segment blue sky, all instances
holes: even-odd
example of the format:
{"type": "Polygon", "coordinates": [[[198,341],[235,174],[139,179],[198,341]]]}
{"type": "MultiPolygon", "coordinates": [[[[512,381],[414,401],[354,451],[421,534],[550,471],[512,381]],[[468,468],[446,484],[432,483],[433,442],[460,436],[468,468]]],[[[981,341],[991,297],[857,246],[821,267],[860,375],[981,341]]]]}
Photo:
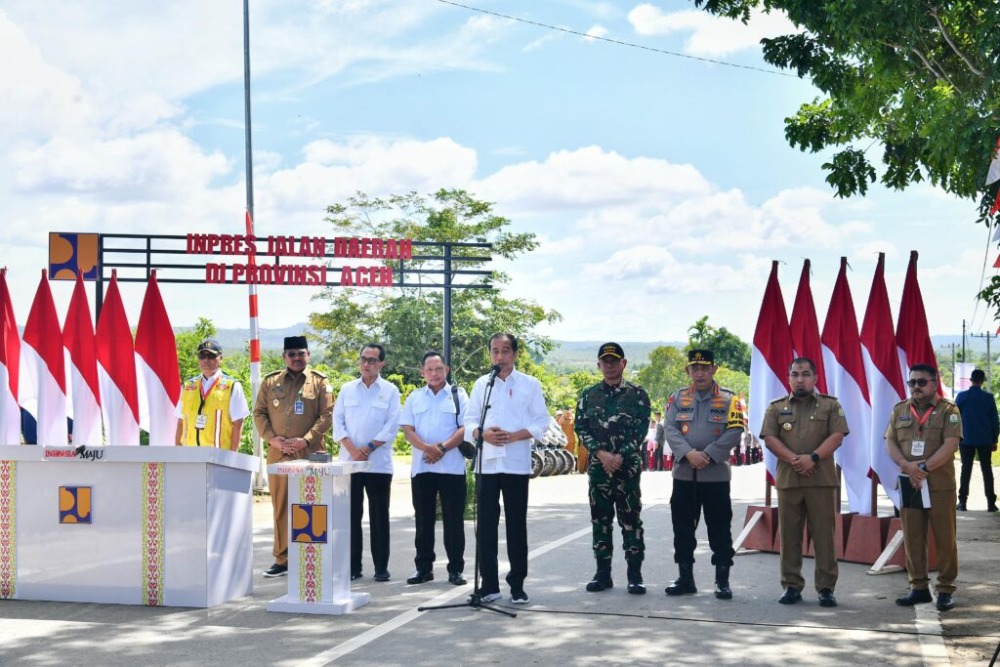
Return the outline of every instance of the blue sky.
{"type": "MultiPolygon", "coordinates": [[[[544,331],[560,339],[678,340],[701,315],[749,340],[772,258],[780,261],[786,304],[790,308],[804,257],[812,259],[814,295],[822,324],[841,256],[849,257],[853,293],[860,321],[879,250],[887,253],[887,280],[895,314],[910,249],[920,250],[920,278],[932,334],[960,333],[963,317],[974,331],[995,330],[991,315],[974,301],[988,247],[987,231],[974,223],[975,206],[923,185],[899,194],[874,187],[869,197],[838,201],[823,181],[823,155],[803,154],[784,143],[783,119],[818,92],[798,78],[668,55],[666,51],[764,69],[757,40],[791,30],[782,16],[756,16],[748,26],[705,15],[688,2],[605,2],[581,0],[475,0],[475,7],[642,46],[634,48],[519,22],[433,0],[251,0],[256,233],[333,235],[323,220],[325,207],[359,190],[378,195],[462,187],[489,201],[520,230],[537,233],[541,249],[505,268],[511,275],[510,293],[561,311],[564,319],[544,331]]],[[[244,204],[242,2],[133,3],[120,0],[64,0],[53,13],[28,0],[6,0],[0,8],[0,51],[9,65],[0,75],[0,199],[7,232],[0,241],[19,323],[23,324],[47,254],[48,231],[112,231],[148,234],[242,231],[244,204]]],[[[161,286],[174,325],[209,316],[222,328],[246,326],[243,286],[161,286]]],[[[288,326],[320,308],[306,287],[261,287],[261,326],[288,326]]],[[[122,290],[134,326],[142,298],[142,287],[126,284],[122,290]]],[[[62,315],[73,286],[57,282],[53,288],[62,315]]]]}

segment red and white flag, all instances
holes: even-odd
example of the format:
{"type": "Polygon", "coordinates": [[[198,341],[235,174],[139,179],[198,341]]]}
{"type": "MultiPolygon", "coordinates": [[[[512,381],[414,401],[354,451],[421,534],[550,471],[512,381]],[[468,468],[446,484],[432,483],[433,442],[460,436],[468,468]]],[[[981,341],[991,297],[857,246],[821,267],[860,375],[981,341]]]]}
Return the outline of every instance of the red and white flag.
{"type": "MultiPolygon", "coordinates": [[[[899,364],[904,382],[909,376],[909,369],[916,364],[926,364],[936,369],[938,365],[930,337],[924,305],[917,277],[917,251],[911,251],[909,263],[905,280],[896,331],[896,342],[899,353],[899,364]]],[[[944,396],[942,384],[938,381],[938,396],[944,396]]]]}
{"type": "Polygon", "coordinates": [[[899,494],[896,483],[900,469],[889,456],[884,441],[884,433],[893,408],[906,394],[901,374],[892,317],[884,275],[885,253],[880,253],[873,280],[860,335],[871,402],[870,464],[884,491],[895,506],[899,507],[899,494]]]}
{"type": "Polygon", "coordinates": [[[834,455],[841,468],[847,491],[849,511],[865,515],[871,515],[870,451],[871,409],[856,316],[847,276],[847,258],[843,257],[823,328],[822,343],[826,363],[828,386],[831,394],[837,397],[847,417],[849,433],[834,455]]]}
{"type": "Polygon", "coordinates": [[[20,407],[18,403],[21,347],[10,294],[6,280],[6,269],[0,269],[0,445],[19,445],[21,441],[21,426],[20,407]]]}
{"type": "MultiPolygon", "coordinates": [[[[750,377],[750,398],[748,421],[751,432],[759,437],[765,412],[770,402],[791,392],[787,379],[793,351],[789,325],[778,279],[778,262],[774,260],[763,298],[753,340],[750,377]]],[[[765,447],[764,457],[770,484],[776,479],[777,458],[765,447]]]]}
{"type": "Polygon", "coordinates": [[[143,425],[149,433],[149,445],[174,446],[177,422],[175,411],[180,398],[180,380],[175,338],[153,272],[149,278],[137,329],[135,342],[136,364],[138,373],[140,404],[147,405],[148,423],[143,425]]]}
{"type": "Polygon", "coordinates": [[[97,324],[96,341],[99,383],[102,409],[106,431],[106,440],[109,445],[140,445],[139,407],[133,339],[119,290],[116,276],[113,272],[97,324]]]}
{"type": "Polygon", "coordinates": [[[95,333],[90,309],[82,274],[78,274],[63,329],[63,342],[66,353],[66,366],[69,379],[68,385],[73,426],[72,440],[75,445],[96,446],[103,444],[99,383],[98,378],[95,333]]]}
{"type": "MultiPolygon", "coordinates": [[[[998,138],[989,167],[985,183],[988,189],[1000,180],[1000,138],[998,138]]],[[[1000,210],[1000,188],[998,188],[994,198],[994,202],[988,214],[993,215],[1000,210]]]]}
{"type": "Polygon", "coordinates": [[[35,417],[37,424],[37,445],[67,447],[68,441],[65,365],[61,331],[55,306],[46,274],[44,270],[25,326],[21,356],[21,393],[22,405],[35,417]]]}
{"type": "Polygon", "coordinates": [[[810,272],[811,266],[810,259],[805,259],[791,315],[790,326],[792,344],[795,356],[809,358],[816,365],[816,387],[822,393],[827,393],[827,381],[820,334],[813,297],[811,293],[810,282],[810,272]]]}

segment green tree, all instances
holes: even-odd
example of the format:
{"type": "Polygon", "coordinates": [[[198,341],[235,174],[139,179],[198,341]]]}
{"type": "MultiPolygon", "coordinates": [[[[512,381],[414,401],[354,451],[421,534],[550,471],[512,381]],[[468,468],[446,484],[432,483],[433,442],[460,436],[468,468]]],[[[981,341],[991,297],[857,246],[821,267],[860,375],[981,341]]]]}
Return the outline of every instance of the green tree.
{"type": "MultiPolygon", "coordinates": [[[[421,355],[428,349],[441,349],[443,334],[443,281],[429,272],[442,270],[440,263],[415,256],[405,263],[407,270],[428,269],[428,276],[420,277],[421,286],[396,289],[328,287],[317,297],[327,303],[326,311],[310,314],[310,325],[319,340],[329,348],[329,364],[339,371],[355,373],[358,351],[366,342],[377,341],[385,345],[389,354],[383,375],[399,374],[407,384],[422,385],[419,373],[421,355]]],[[[423,242],[491,243],[493,256],[511,260],[538,247],[534,234],[510,232],[510,220],[495,213],[492,204],[478,200],[463,190],[441,190],[425,197],[413,192],[379,199],[362,193],[327,208],[327,218],[337,233],[392,238],[407,238],[423,242]]],[[[538,323],[558,321],[560,315],[529,300],[504,298],[501,288],[510,280],[504,272],[495,271],[475,283],[490,286],[452,291],[452,371],[456,381],[466,386],[489,366],[487,342],[490,335],[499,331],[513,332],[522,342],[521,360],[547,352],[552,346],[551,340],[534,332],[538,323]]],[[[482,270],[482,261],[453,262],[453,269],[482,270]]],[[[465,256],[488,257],[491,251],[480,248],[462,248],[465,256]]]]}
{"type": "Polygon", "coordinates": [[[217,327],[209,318],[199,317],[193,328],[176,333],[175,337],[181,382],[200,373],[197,358],[197,348],[201,341],[207,338],[214,337],[217,333],[217,327]]]}
{"type": "Polygon", "coordinates": [[[695,5],[712,13],[746,21],[754,8],[784,11],[800,32],[762,40],[764,59],[771,64],[809,78],[824,96],[802,104],[797,113],[786,119],[786,138],[792,146],[808,151],[837,150],[824,166],[828,182],[840,197],[863,194],[877,178],[887,187],[899,189],[927,180],[946,191],[965,198],[981,197],[983,180],[1000,123],[1000,87],[998,83],[997,36],[1000,32],[1000,14],[993,6],[968,0],[898,2],[894,0],[694,0],[695,5]],[[868,151],[876,142],[882,146],[881,164],[877,169],[868,151]]]}
{"type": "MultiPolygon", "coordinates": [[[[836,151],[822,166],[837,196],[863,195],[877,178],[887,187],[900,190],[926,180],[949,193],[979,202],[979,222],[987,222],[997,186],[985,190],[983,183],[1000,128],[1000,61],[997,57],[1000,14],[994,4],[962,0],[898,2],[894,0],[692,0],[710,13],[748,21],[752,9],[783,10],[801,32],[762,40],[764,60],[808,78],[823,94],[802,104],[796,113],[785,119],[785,136],[790,145],[809,152],[836,151]],[[878,166],[870,151],[876,145],[882,148],[878,166]]],[[[1000,316],[1000,276],[993,276],[978,295],[1000,316]]]]}
{"type": "Polygon", "coordinates": [[[677,348],[670,346],[660,346],[652,350],[649,356],[649,364],[641,369],[638,373],[638,383],[643,386],[649,395],[655,409],[662,410],[668,397],[676,390],[689,384],[689,379],[686,373],[687,355],[677,348]]]}
{"type": "Polygon", "coordinates": [[[708,316],[704,316],[688,329],[689,337],[689,342],[685,349],[687,351],[700,348],[712,350],[717,365],[724,366],[745,374],[750,373],[751,351],[750,346],[724,327],[717,329],[708,324],[708,316]]]}

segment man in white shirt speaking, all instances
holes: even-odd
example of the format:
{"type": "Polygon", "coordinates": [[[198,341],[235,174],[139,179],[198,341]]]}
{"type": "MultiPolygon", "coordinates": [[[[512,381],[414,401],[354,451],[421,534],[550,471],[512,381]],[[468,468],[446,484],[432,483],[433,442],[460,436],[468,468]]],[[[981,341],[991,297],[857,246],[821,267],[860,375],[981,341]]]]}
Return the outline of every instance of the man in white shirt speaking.
{"type": "Polygon", "coordinates": [[[465,415],[466,439],[475,442],[486,402],[488,386],[492,385],[482,433],[483,442],[479,496],[477,541],[480,555],[481,583],[481,601],[490,602],[500,600],[497,554],[501,495],[503,496],[508,560],[511,568],[505,579],[510,586],[512,603],[527,604],[530,600],[524,589],[528,552],[526,524],[528,499],[528,486],[531,470],[531,438],[540,439],[548,428],[551,419],[546,406],[539,381],[515,369],[514,365],[518,355],[518,339],[511,333],[500,333],[490,337],[489,348],[493,371],[475,382],[465,415]]]}
{"type": "Polygon", "coordinates": [[[359,579],[362,575],[363,534],[361,526],[365,494],[368,498],[370,539],[375,581],[384,582],[391,580],[388,565],[390,551],[389,528],[389,506],[393,467],[393,443],[397,432],[400,409],[400,393],[396,386],[380,377],[380,372],[385,362],[385,348],[379,343],[370,343],[361,350],[359,361],[360,378],[347,383],[342,387],[333,410],[334,438],[341,446],[339,458],[344,461],[370,461],[369,472],[351,474],[351,579],[359,579]]]}
{"type": "Polygon", "coordinates": [[[456,586],[467,584],[463,575],[465,540],[463,517],[466,497],[465,460],[458,448],[464,438],[463,416],[468,399],[465,391],[449,384],[447,378],[450,371],[439,351],[428,351],[423,356],[420,371],[427,385],[411,392],[404,404],[399,423],[407,440],[412,445],[411,488],[416,527],[414,544],[416,572],[406,581],[412,585],[434,580],[436,504],[440,496],[445,550],[448,558],[448,581],[456,586]]]}

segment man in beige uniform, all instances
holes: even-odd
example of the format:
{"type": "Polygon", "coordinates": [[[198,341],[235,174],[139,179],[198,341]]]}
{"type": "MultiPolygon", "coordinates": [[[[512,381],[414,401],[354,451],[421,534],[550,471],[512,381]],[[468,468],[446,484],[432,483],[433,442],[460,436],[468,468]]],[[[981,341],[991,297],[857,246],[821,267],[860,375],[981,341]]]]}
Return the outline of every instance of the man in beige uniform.
{"type": "Polygon", "coordinates": [[[815,560],[815,585],[821,607],[837,607],[834,593],[839,573],[835,549],[835,523],[839,482],[833,455],[849,431],[843,410],[836,398],[815,391],[816,380],[814,362],[807,357],[793,360],[789,370],[789,384],[793,393],[772,402],[767,409],[760,434],[769,450],[778,458],[777,480],[780,541],[781,583],[785,590],[778,602],[792,605],[800,600],[805,581],[801,574],[803,523],[808,523],[814,546],[815,560]]]}
{"type": "Polygon", "coordinates": [[[953,595],[958,569],[956,533],[956,487],[954,455],[962,437],[962,427],[959,409],[951,400],[937,396],[938,381],[936,368],[920,363],[911,367],[908,383],[912,397],[895,405],[885,433],[888,454],[901,468],[901,475],[907,475],[916,490],[927,484],[931,503],[930,509],[900,508],[910,592],[896,601],[896,605],[907,606],[932,601],[929,585],[927,557],[928,523],[933,531],[938,556],[937,609],[947,611],[954,607],[953,595]]]}
{"type": "MultiPolygon", "coordinates": [[[[254,418],[257,431],[268,446],[267,464],[306,458],[309,453],[325,450],[324,435],[331,429],[334,398],[333,389],[323,374],[308,368],[309,354],[305,336],[285,337],[283,357],[286,365],[286,370],[272,372],[263,378],[254,409],[254,418]]],[[[274,516],[274,564],[263,573],[266,578],[287,575],[288,524],[287,513],[287,477],[283,475],[268,475],[268,482],[274,516]]]]}

